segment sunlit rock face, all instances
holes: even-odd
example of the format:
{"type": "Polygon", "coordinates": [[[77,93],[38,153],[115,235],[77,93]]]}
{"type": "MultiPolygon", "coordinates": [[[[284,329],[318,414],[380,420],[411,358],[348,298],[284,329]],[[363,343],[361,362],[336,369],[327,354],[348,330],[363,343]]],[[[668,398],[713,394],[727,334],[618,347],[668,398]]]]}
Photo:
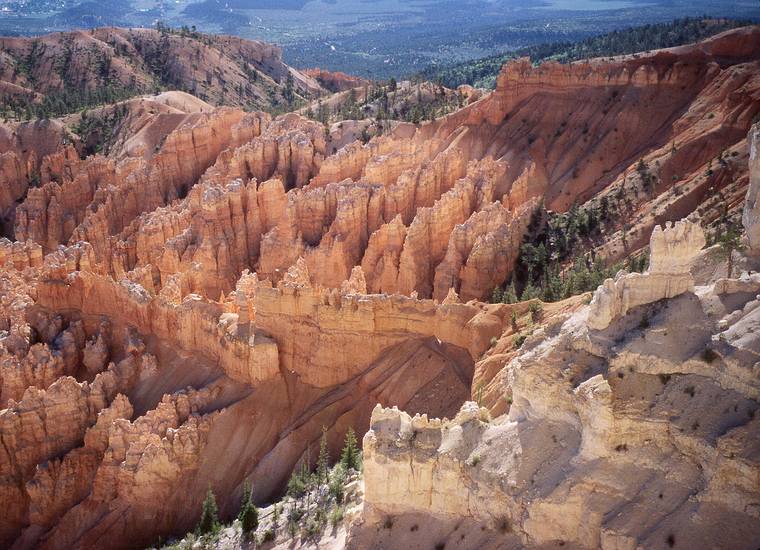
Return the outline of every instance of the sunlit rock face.
{"type": "Polygon", "coordinates": [[[760,251],[760,125],[756,124],[752,129],[748,138],[750,150],[749,155],[749,178],[750,182],[744,207],[742,220],[752,254],[757,255],[760,251]]]}
{"type": "MultiPolygon", "coordinates": [[[[464,520],[470,547],[568,544],[593,549],[699,545],[717,539],[734,548],[757,538],[757,292],[757,275],[697,282],[690,272],[704,257],[704,226],[744,206],[748,243],[755,248],[757,141],[747,157],[747,133],[758,111],[760,35],[751,27],[678,49],[568,65],[512,62],[503,69],[494,92],[472,92],[465,108],[424,124],[389,123],[385,133],[363,143],[354,124],[326,126],[294,113],[274,117],[233,107],[215,107],[186,93],[172,92],[128,100],[108,152],[87,156],[65,120],[0,125],[0,425],[3,445],[0,449],[0,546],[52,548],[141,547],[193,529],[208,487],[214,488],[225,521],[237,513],[244,483],[251,480],[257,502],[278,497],[292,470],[306,460],[314,461],[324,426],[333,459],[349,427],[364,434],[366,509],[345,543],[357,547],[435,547],[442,541],[415,537],[424,519],[438,538],[464,520]],[[605,198],[629,205],[601,231],[593,253],[610,264],[650,246],[650,270],[605,281],[589,304],[582,295],[535,311],[536,302],[486,304],[494,288],[508,282],[531,224],[543,206],[556,212],[605,198]],[[376,529],[387,515],[397,515],[406,532],[376,529]],[[533,332],[520,347],[515,340],[528,324],[533,332]]],[[[276,50],[262,50],[253,59],[282,68],[276,50]]],[[[300,90],[313,85],[295,75],[300,90]]],[[[118,38],[117,30],[95,33],[118,38]]]]}
{"type": "MultiPolygon", "coordinates": [[[[604,284],[595,295],[627,296],[626,308],[616,308],[603,325],[597,321],[605,302],[595,301],[572,314],[560,317],[525,343],[516,357],[504,367],[508,374],[503,390],[511,395],[510,413],[496,418],[470,401],[449,421],[408,414],[395,408],[375,407],[364,441],[365,525],[354,527],[354,541],[375,540],[366,532],[392,518],[408,516],[448,525],[481,524],[488,542],[533,547],[560,543],[583,548],[628,548],[702,544],[706,540],[730,540],[729,545],[742,547],[760,536],[757,505],[760,458],[755,441],[760,433],[757,366],[752,359],[760,350],[757,327],[760,320],[760,275],[744,276],[738,280],[721,279],[707,286],[686,288],[676,293],[634,293],[630,290],[659,273],[686,271],[704,240],[698,227],[682,222],[653,233],[651,272],[637,277],[622,275],[612,285],[604,284]],[[671,261],[660,261],[659,254],[668,251],[671,261]]],[[[401,547],[401,538],[395,537],[390,547],[401,547]]]]}
{"type": "Polygon", "coordinates": [[[664,230],[659,226],[655,227],[650,240],[650,259],[649,268],[646,273],[619,274],[614,280],[608,279],[595,293],[591,303],[588,324],[593,329],[605,329],[614,320],[625,315],[630,309],[666,298],[672,298],[694,289],[694,282],[690,272],[691,264],[706,242],[703,230],[696,224],[683,220],[672,225],[668,224],[664,230]]]}

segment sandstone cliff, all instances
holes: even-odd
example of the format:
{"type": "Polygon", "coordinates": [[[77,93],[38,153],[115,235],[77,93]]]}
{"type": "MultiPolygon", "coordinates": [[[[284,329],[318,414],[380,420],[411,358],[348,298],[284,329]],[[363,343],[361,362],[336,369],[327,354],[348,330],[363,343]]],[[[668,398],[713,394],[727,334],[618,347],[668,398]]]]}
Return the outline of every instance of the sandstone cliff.
{"type": "MultiPolygon", "coordinates": [[[[760,108],[760,30],[748,27],[687,48],[567,65],[513,62],[505,67],[495,91],[432,123],[393,125],[366,143],[353,139],[357,127],[324,126],[295,113],[277,116],[209,105],[186,94],[169,93],[106,107],[91,116],[123,114],[106,151],[90,155],[86,145],[96,132],[68,135],[83,119],[7,126],[0,167],[6,239],[0,240],[0,400],[2,427],[0,489],[8,512],[0,518],[0,545],[49,548],[136,547],[193,529],[207,488],[213,486],[225,521],[237,513],[244,482],[253,481],[257,502],[279,495],[293,467],[314,460],[324,426],[333,458],[348,428],[366,432],[366,527],[351,535],[355,545],[407,545],[412,537],[377,539],[375,520],[402,512],[410,522],[428,520],[438,536],[464,520],[471,547],[497,544],[538,546],[562,542],[581,547],[635,548],[714,539],[719,525],[733,546],[757,538],[757,372],[757,275],[721,280],[694,274],[694,263],[708,262],[703,227],[738,214],[748,196],[745,219],[752,244],[755,156],[746,155],[747,133],[760,108]],[[594,293],[555,303],[484,304],[494,288],[508,281],[540,203],[558,212],[606,200],[618,206],[589,248],[609,263],[649,246],[649,272],[612,278],[594,293]]],[[[119,30],[74,35],[75,40],[121,39],[119,30]]],[[[152,31],[135,31],[135,40],[150,40],[152,31]]],[[[220,43],[236,52],[237,41],[220,37],[220,43]]]]}

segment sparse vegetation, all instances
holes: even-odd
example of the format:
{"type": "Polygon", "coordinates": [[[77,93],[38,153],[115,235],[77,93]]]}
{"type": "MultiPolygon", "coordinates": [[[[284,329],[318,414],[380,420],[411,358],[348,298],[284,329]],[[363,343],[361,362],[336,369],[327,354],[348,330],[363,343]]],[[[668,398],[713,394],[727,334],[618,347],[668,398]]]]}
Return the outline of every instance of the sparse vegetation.
{"type": "Polygon", "coordinates": [[[511,532],[512,530],[511,522],[507,516],[502,516],[496,519],[496,530],[504,535],[511,532]]]}
{"type": "Polygon", "coordinates": [[[652,24],[618,30],[572,43],[564,42],[548,43],[522,48],[511,52],[459,63],[444,68],[431,67],[420,73],[427,79],[440,82],[449,87],[454,87],[463,84],[489,88],[494,86],[496,77],[502,65],[508,60],[527,56],[536,64],[546,61],[556,61],[563,63],[598,57],[607,57],[675,46],[695,42],[729,29],[750,24],[749,21],[711,18],[704,16],[697,18],[683,18],[664,23],[652,24]]]}
{"type": "Polygon", "coordinates": [[[701,354],[701,359],[705,362],[709,364],[713,363],[719,356],[714,350],[708,347],[709,348],[705,348],[701,354]]]}
{"type": "MultiPolygon", "coordinates": [[[[163,548],[189,548],[198,543],[204,548],[220,537],[223,529],[240,529],[240,535],[255,545],[277,540],[278,531],[284,530],[292,538],[300,537],[304,540],[319,538],[327,527],[337,528],[343,521],[351,495],[347,495],[347,486],[357,478],[358,472],[353,469],[349,472],[340,461],[331,468],[327,465],[325,473],[323,459],[329,453],[320,450],[321,458],[312,472],[307,461],[302,461],[293,471],[286,495],[281,502],[273,504],[269,509],[259,510],[254,504],[251,486],[245,485],[236,522],[226,526],[220,522],[214,493],[209,489],[203,504],[201,518],[194,533],[188,535],[180,542],[163,548]],[[282,510],[286,511],[285,522],[281,522],[282,510]]],[[[356,437],[350,438],[347,433],[345,448],[353,448],[359,457],[360,452],[356,446],[356,437]]],[[[327,441],[327,434],[323,431],[323,440],[327,441]]],[[[390,518],[391,526],[394,519],[390,518]]]]}
{"type": "MultiPolygon", "coordinates": [[[[498,287],[493,290],[491,302],[513,303],[517,301],[517,289],[521,287],[520,302],[537,298],[545,302],[553,302],[594,290],[607,278],[612,277],[622,269],[639,272],[647,268],[648,254],[631,255],[625,262],[607,265],[603,259],[595,256],[590,251],[596,243],[603,239],[601,230],[604,225],[613,223],[612,214],[620,201],[603,198],[591,201],[582,207],[572,206],[568,212],[560,214],[547,211],[542,205],[535,211],[522,245],[516,267],[508,285],[503,289],[498,287]]],[[[532,317],[536,320],[537,316],[531,311],[532,317]]]]}
{"type": "Polygon", "coordinates": [[[330,515],[330,523],[333,528],[336,528],[343,520],[345,511],[343,506],[336,506],[331,510],[330,515]]]}

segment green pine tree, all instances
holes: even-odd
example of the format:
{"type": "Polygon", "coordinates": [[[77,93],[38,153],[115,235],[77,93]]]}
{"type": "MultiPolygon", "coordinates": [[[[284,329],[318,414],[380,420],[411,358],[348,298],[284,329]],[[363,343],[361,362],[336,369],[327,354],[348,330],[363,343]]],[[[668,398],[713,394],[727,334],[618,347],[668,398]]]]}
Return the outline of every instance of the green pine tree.
{"type": "Polygon", "coordinates": [[[353,430],[350,426],[346,435],[344,446],[341,457],[341,463],[346,470],[352,469],[356,471],[360,471],[360,452],[358,448],[357,441],[353,430]]]}
{"type": "Polygon", "coordinates": [[[501,288],[497,286],[493,289],[491,297],[491,303],[497,304],[498,303],[502,303],[503,299],[503,294],[501,288]]]}
{"type": "Polygon", "coordinates": [[[539,298],[541,295],[541,289],[532,284],[533,283],[528,282],[524,288],[521,297],[520,301],[527,301],[535,298],[539,298]]]}
{"type": "Polygon", "coordinates": [[[287,485],[287,494],[292,497],[297,499],[302,497],[306,491],[306,480],[303,475],[304,469],[303,463],[299,469],[293,471],[287,485]]]}
{"type": "Polygon", "coordinates": [[[515,287],[514,280],[513,280],[503,293],[502,298],[502,302],[509,304],[513,304],[518,302],[517,292],[515,287]]]}
{"type": "Polygon", "coordinates": [[[202,512],[201,517],[197,526],[196,531],[199,536],[215,533],[219,530],[220,526],[218,515],[218,509],[214,494],[210,487],[202,505],[202,512]]]}
{"type": "Polygon", "coordinates": [[[241,524],[242,532],[246,535],[255,532],[258,527],[259,518],[258,517],[258,511],[252,499],[252,492],[249,484],[247,482],[244,488],[242,503],[238,516],[241,524]]]}
{"type": "Polygon", "coordinates": [[[317,472],[318,482],[321,484],[328,482],[329,466],[329,454],[327,438],[327,430],[323,425],[318,459],[317,464],[317,472]]]}
{"type": "Polygon", "coordinates": [[[727,260],[727,276],[728,278],[732,277],[733,269],[733,251],[742,251],[745,247],[741,241],[741,232],[735,223],[728,226],[726,231],[717,237],[717,242],[719,245],[720,255],[727,260]]]}

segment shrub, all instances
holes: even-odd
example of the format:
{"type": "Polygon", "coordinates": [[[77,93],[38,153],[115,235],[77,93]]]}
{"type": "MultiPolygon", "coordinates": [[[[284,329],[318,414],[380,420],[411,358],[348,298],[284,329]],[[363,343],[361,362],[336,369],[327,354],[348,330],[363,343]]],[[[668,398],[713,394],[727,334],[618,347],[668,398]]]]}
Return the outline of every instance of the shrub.
{"type": "Polygon", "coordinates": [[[323,425],[322,434],[320,441],[320,447],[317,465],[317,473],[319,484],[327,483],[329,480],[329,454],[327,440],[327,430],[323,425]]]}
{"type": "Polygon", "coordinates": [[[497,519],[496,526],[497,529],[500,533],[505,534],[509,533],[512,529],[510,521],[507,516],[502,516],[497,519]]]}
{"type": "Polygon", "coordinates": [[[298,525],[297,521],[292,519],[293,518],[289,518],[287,524],[287,526],[288,532],[291,537],[291,538],[295,537],[298,531],[298,525]]]}
{"type": "Polygon", "coordinates": [[[290,509],[288,513],[288,522],[299,522],[303,517],[305,513],[303,509],[298,506],[294,504],[290,509]]]}
{"type": "Polygon", "coordinates": [[[719,356],[714,350],[710,348],[706,348],[701,355],[701,359],[705,362],[709,364],[713,363],[719,356]]]}
{"type": "Polygon", "coordinates": [[[287,494],[294,498],[301,498],[306,492],[306,484],[307,480],[304,475],[304,469],[303,465],[299,471],[294,470],[287,484],[287,494]]]}
{"type": "Polygon", "coordinates": [[[310,519],[306,524],[306,528],[304,529],[304,533],[307,537],[312,538],[316,537],[322,530],[322,527],[316,519],[310,519]]]}
{"type": "Polygon", "coordinates": [[[542,311],[542,306],[539,302],[534,302],[530,304],[529,309],[531,316],[532,321],[535,322],[539,319],[542,311]]]}
{"type": "Polygon", "coordinates": [[[344,517],[344,510],[343,506],[335,506],[331,511],[329,520],[333,528],[337,527],[338,524],[341,523],[344,517]]]}
{"type": "Polygon", "coordinates": [[[527,338],[525,335],[518,335],[514,340],[514,348],[519,350],[524,343],[527,338]]]}

